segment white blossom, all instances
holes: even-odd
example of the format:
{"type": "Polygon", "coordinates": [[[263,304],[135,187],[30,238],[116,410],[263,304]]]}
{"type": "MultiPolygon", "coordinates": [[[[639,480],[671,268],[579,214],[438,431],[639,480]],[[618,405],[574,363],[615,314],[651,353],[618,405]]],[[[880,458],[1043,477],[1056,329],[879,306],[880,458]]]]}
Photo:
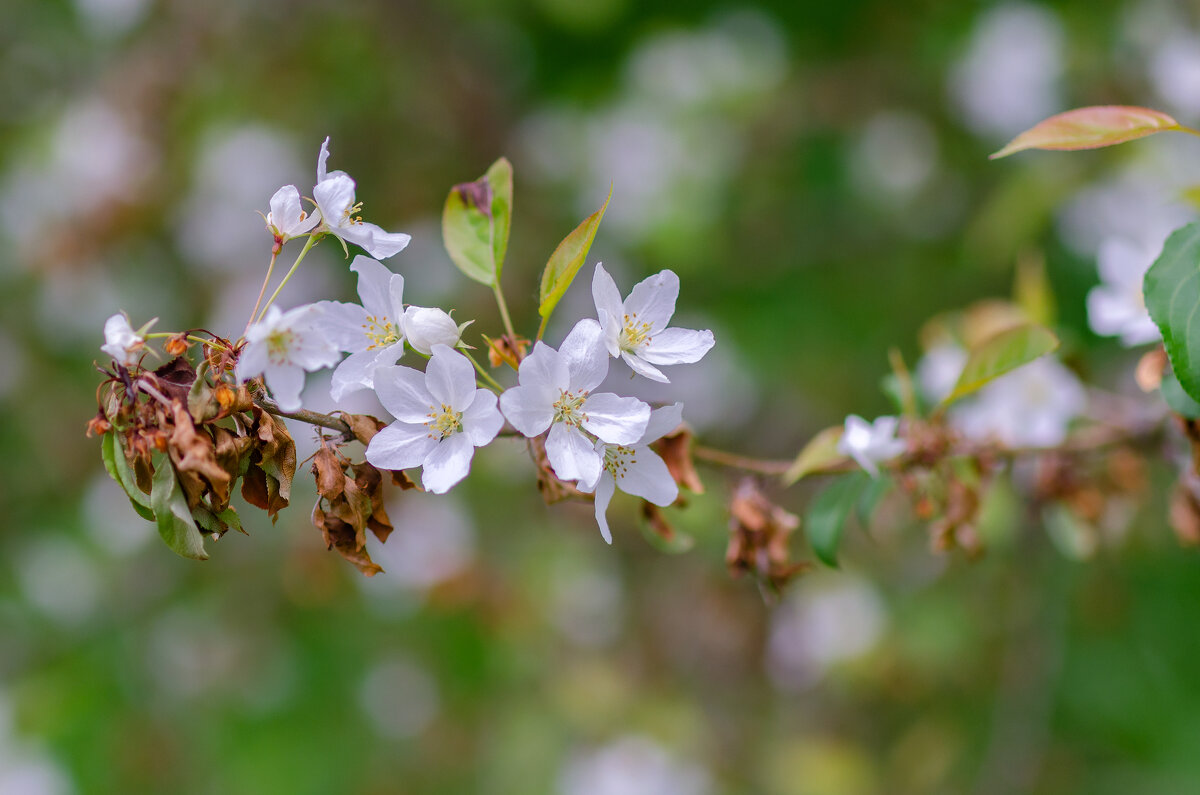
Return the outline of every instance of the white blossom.
{"type": "Polygon", "coordinates": [[[322,220],[319,213],[308,213],[303,209],[298,189],[293,184],[279,188],[270,200],[270,212],[265,216],[266,228],[274,235],[276,246],[281,246],[289,240],[309,233],[322,220]]]}
{"type": "Polygon", "coordinates": [[[104,328],[105,344],[101,346],[101,350],[112,357],[116,361],[127,366],[136,362],[140,351],[144,345],[144,340],[131,326],[126,316],[122,313],[117,313],[107,319],[104,328]]]}
{"type": "Polygon", "coordinates": [[[385,407],[396,420],[372,438],[366,450],[366,459],[376,467],[398,470],[421,466],[423,488],[434,493],[444,493],[468,474],[475,448],[490,443],[503,425],[495,393],[476,387],[474,368],[466,357],[444,345],[435,345],[425,372],[402,366],[380,366],[375,373],[376,392],[385,407]]]}
{"type": "Polygon", "coordinates": [[[714,346],[713,332],[666,327],[674,312],[679,290],[679,277],[671,270],[665,270],[640,282],[623,302],[615,282],[599,262],[594,272],[592,291],[605,346],[611,356],[622,358],[635,372],[655,381],[668,383],[669,379],[655,366],[697,362],[714,346]]]}
{"type": "Polygon", "coordinates": [[[1123,345],[1129,347],[1157,341],[1161,337],[1145,306],[1142,288],[1144,275],[1162,250],[1162,240],[1137,241],[1123,237],[1110,237],[1102,241],[1096,259],[1102,282],[1088,292],[1087,303],[1089,324],[1094,332],[1102,336],[1119,336],[1123,345]]]}
{"type": "Polygon", "coordinates": [[[304,372],[332,366],[338,362],[338,353],[325,334],[319,332],[315,326],[324,319],[324,308],[317,304],[309,304],[283,312],[273,304],[267,311],[263,319],[252,325],[246,333],[247,344],[241,351],[234,373],[240,382],[261,373],[279,406],[285,411],[294,411],[301,408],[300,395],[304,385],[304,372]]]}
{"type": "Polygon", "coordinates": [[[595,492],[595,515],[604,540],[611,545],[612,539],[605,513],[616,488],[660,506],[672,505],[678,495],[678,486],[661,457],[647,446],[680,426],[682,419],[682,402],[652,411],[642,437],[631,445],[612,444],[601,441],[596,442],[595,449],[602,461],[602,468],[596,482],[580,484],[580,490],[586,493],[595,492]]]}
{"type": "Polygon", "coordinates": [[[358,293],[362,304],[327,301],[319,303],[325,314],[318,330],[337,350],[351,353],[334,371],[331,386],[331,395],[335,401],[341,401],[346,394],[373,386],[374,372],[378,366],[395,364],[404,353],[404,337],[402,326],[404,279],[376,260],[359,254],[351,264],[351,270],[358,274],[358,293]]]}
{"type": "Polygon", "coordinates": [[[458,346],[462,332],[472,321],[457,325],[450,315],[440,308],[409,306],[403,313],[402,322],[404,333],[413,349],[426,355],[430,355],[433,345],[441,344],[452,348],[458,346]]]}
{"type": "Polygon", "coordinates": [[[923,398],[931,404],[937,404],[952,392],[962,372],[968,358],[966,350],[958,344],[951,342],[944,342],[931,347],[918,362],[916,370],[916,381],[923,398]]]}
{"type": "Polygon", "coordinates": [[[1086,396],[1083,386],[1072,372],[1055,359],[1043,356],[985,385],[973,400],[954,406],[949,413],[950,423],[969,438],[994,440],[1011,447],[1054,447],[1066,439],[1069,422],[1083,412],[1086,404],[1086,396]]]}
{"type": "Polygon", "coordinates": [[[650,407],[639,400],[608,393],[592,394],[607,375],[608,358],[602,345],[600,326],[595,320],[583,319],[575,326],[557,351],[539,341],[518,368],[519,386],[508,389],[499,398],[504,417],[526,437],[535,437],[549,429],[546,445],[547,456],[556,475],[563,480],[596,483],[602,468],[601,457],[585,431],[604,442],[621,445],[633,445],[643,436],[650,416],[650,407]]]}
{"type": "Polygon", "coordinates": [[[356,182],[343,171],[327,172],[326,163],[329,156],[329,138],[327,137],[321,147],[318,160],[317,181],[313,194],[327,230],[342,240],[359,246],[378,259],[384,259],[392,256],[406,247],[411,239],[410,235],[402,233],[389,233],[374,224],[364,222],[357,214],[361,209],[361,203],[355,201],[356,182]]]}
{"type": "Polygon", "coordinates": [[[905,451],[906,443],[903,439],[897,438],[898,418],[891,416],[878,417],[872,424],[857,415],[849,415],[845,421],[844,432],[838,442],[837,448],[840,453],[850,456],[874,478],[879,475],[878,464],[894,458],[905,451]]]}

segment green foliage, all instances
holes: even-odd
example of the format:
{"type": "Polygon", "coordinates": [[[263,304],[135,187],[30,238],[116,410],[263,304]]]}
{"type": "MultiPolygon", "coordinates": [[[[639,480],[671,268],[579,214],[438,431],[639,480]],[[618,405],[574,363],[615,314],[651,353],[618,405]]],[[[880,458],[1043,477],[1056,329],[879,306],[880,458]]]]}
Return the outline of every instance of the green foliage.
{"type": "Polygon", "coordinates": [[[540,283],[538,313],[544,319],[549,318],[558,302],[563,296],[584,263],[612,195],[612,187],[600,209],[590,215],[560,242],[546,264],[540,283]]]}
{"type": "Polygon", "coordinates": [[[468,277],[493,288],[499,281],[509,237],[513,199],[512,166],[506,158],[500,158],[477,181],[456,185],[451,189],[444,206],[442,224],[444,245],[455,265],[468,277]]]}
{"type": "Polygon", "coordinates": [[[1056,349],[1059,344],[1057,337],[1044,327],[1033,324],[1028,324],[1004,330],[987,339],[970,352],[969,357],[953,390],[942,402],[941,407],[945,407],[981,388],[991,381],[1056,349]]]}
{"type": "Polygon", "coordinates": [[[783,477],[784,485],[790,485],[810,474],[824,471],[843,463],[848,459],[836,449],[844,430],[842,425],[827,428],[819,432],[805,445],[783,477]]]}
{"type": "Polygon", "coordinates": [[[135,511],[144,518],[154,522],[154,514],[150,507],[150,499],[137,487],[135,477],[125,457],[115,430],[104,434],[101,441],[102,456],[105,468],[113,480],[125,491],[135,511]]]}
{"type": "Polygon", "coordinates": [[[1179,381],[1172,372],[1164,373],[1160,388],[1161,395],[1170,409],[1188,419],[1200,419],[1200,404],[1185,392],[1179,381]]]}
{"type": "Polygon", "coordinates": [[[150,501],[160,535],[169,548],[184,557],[200,560],[208,559],[202,537],[190,510],[173,468],[168,460],[163,460],[157,467],[154,475],[150,501]]]}
{"type": "MultiPolygon", "coordinates": [[[[871,478],[866,472],[852,472],[836,479],[814,498],[807,511],[804,525],[806,535],[817,558],[830,567],[837,567],[837,553],[846,523],[851,511],[855,510],[864,491],[871,483],[871,478]]],[[[883,494],[881,490],[875,498],[883,494]]]]}
{"type": "Polygon", "coordinates": [[[1194,223],[1175,231],[1167,240],[1159,257],[1147,272],[1143,286],[1146,307],[1161,333],[1174,373],[1185,392],[1194,400],[1200,400],[1200,271],[1200,224],[1194,223]]]}

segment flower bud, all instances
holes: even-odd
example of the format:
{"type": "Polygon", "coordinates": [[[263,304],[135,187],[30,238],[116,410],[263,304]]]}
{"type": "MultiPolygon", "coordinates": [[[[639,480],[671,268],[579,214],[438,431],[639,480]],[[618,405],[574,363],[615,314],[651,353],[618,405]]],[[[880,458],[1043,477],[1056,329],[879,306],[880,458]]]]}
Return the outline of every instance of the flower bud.
{"type": "Polygon", "coordinates": [[[165,349],[168,354],[174,356],[180,356],[187,350],[190,345],[186,333],[180,333],[169,338],[165,345],[165,349]]]}
{"type": "Polygon", "coordinates": [[[426,355],[431,355],[433,345],[442,344],[452,348],[458,345],[463,330],[472,320],[459,326],[448,313],[438,308],[410,306],[405,310],[401,320],[405,337],[414,350],[426,355]]]}

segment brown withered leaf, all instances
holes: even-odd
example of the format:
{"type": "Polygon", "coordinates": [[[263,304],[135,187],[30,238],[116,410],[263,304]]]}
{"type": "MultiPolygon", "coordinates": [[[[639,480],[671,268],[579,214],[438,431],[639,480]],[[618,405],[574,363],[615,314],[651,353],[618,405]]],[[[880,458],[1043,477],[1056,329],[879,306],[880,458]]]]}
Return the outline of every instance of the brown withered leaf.
{"type": "Polygon", "coordinates": [[[401,470],[384,470],[389,472],[392,484],[399,487],[404,491],[412,489],[422,490],[419,485],[408,476],[407,473],[401,470]]]}
{"type": "Polygon", "coordinates": [[[334,515],[325,513],[319,505],[313,509],[312,522],[321,531],[328,549],[335,550],[344,558],[353,564],[365,575],[370,577],[384,570],[373,562],[364,546],[359,541],[358,534],[354,528],[334,515]]]}
{"type": "Polygon", "coordinates": [[[775,590],[781,589],[796,576],[812,567],[810,563],[791,561],[790,536],[800,525],[799,518],[769,500],[752,477],[746,477],[736,486],[730,502],[730,539],[726,555],[727,566],[734,577],[749,572],[775,590]]]}
{"type": "Polygon", "coordinates": [[[646,500],[642,500],[641,511],[648,525],[661,540],[667,544],[674,544],[678,542],[678,535],[667,520],[658,506],[646,500]]]}
{"type": "Polygon", "coordinates": [[[693,436],[689,430],[681,428],[663,437],[651,444],[651,448],[661,456],[676,483],[696,494],[702,494],[704,490],[703,485],[694,466],[691,450],[693,436]]]}
{"type": "Polygon", "coordinates": [[[260,467],[252,463],[243,476],[241,493],[243,497],[249,504],[268,512],[272,519],[278,513],[278,509],[272,514],[271,509],[271,500],[268,492],[266,475],[260,467]]]}
{"type": "Polygon", "coordinates": [[[360,489],[353,479],[346,477],[344,481],[342,498],[330,502],[329,510],[341,520],[353,527],[356,532],[359,546],[365,544],[367,521],[371,514],[371,508],[370,497],[360,489]]]}
{"type": "MultiPolygon", "coordinates": [[[[191,416],[181,403],[175,403],[174,408],[174,423],[169,439],[169,451],[171,459],[188,495],[190,507],[196,505],[200,497],[194,494],[194,487],[189,487],[188,481],[191,476],[202,476],[211,489],[215,505],[227,505],[232,481],[231,473],[217,462],[214,440],[205,431],[196,429],[191,416]]],[[[207,490],[201,483],[200,495],[207,490]]]]}
{"type": "Polygon", "coordinates": [[[232,480],[236,480],[242,470],[243,461],[247,459],[255,440],[246,436],[237,435],[226,429],[215,425],[212,429],[215,445],[215,454],[217,462],[224,470],[230,474],[232,480]]]}
{"type": "Polygon", "coordinates": [[[349,425],[356,439],[366,446],[377,433],[388,425],[371,415],[365,415],[342,413],[340,418],[349,425]]]}
{"type": "Polygon", "coordinates": [[[519,367],[520,361],[525,357],[530,341],[526,338],[518,336],[514,338],[506,334],[494,340],[483,334],[484,341],[488,349],[488,357],[490,365],[494,368],[506,364],[516,371],[519,367]]]}
{"type": "Polygon", "coordinates": [[[196,379],[196,372],[192,365],[184,357],[176,357],[152,372],[156,378],[160,390],[168,397],[182,402],[186,405],[188,393],[196,379]]]}
{"type": "Polygon", "coordinates": [[[327,500],[333,501],[342,496],[345,478],[344,471],[344,463],[333,449],[324,445],[314,455],[311,470],[315,476],[318,493],[327,500]]]}
{"type": "Polygon", "coordinates": [[[369,463],[365,462],[359,464],[354,464],[350,467],[354,475],[354,481],[361,490],[369,496],[371,508],[371,513],[366,525],[375,535],[380,542],[385,542],[394,529],[386,512],[383,499],[382,476],[381,472],[369,463]]]}
{"type": "Polygon", "coordinates": [[[295,445],[282,422],[255,407],[254,416],[255,422],[254,433],[259,442],[245,476],[243,494],[251,503],[266,510],[273,520],[289,503],[291,485],[296,466],[295,445]],[[246,494],[249,486],[252,496],[257,498],[260,484],[265,495],[265,505],[254,501],[246,494]]]}

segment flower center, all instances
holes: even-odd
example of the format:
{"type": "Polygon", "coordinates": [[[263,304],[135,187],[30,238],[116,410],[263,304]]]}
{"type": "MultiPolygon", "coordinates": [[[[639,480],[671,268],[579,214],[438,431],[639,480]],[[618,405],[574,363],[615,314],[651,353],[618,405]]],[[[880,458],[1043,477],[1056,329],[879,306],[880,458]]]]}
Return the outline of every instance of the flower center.
{"type": "Polygon", "coordinates": [[[616,479],[623,479],[627,473],[628,464],[636,463],[635,449],[619,445],[605,445],[603,459],[603,467],[616,479]]]}
{"type": "Polygon", "coordinates": [[[365,334],[372,343],[367,350],[382,348],[399,342],[401,337],[397,324],[390,321],[385,318],[378,318],[374,316],[367,316],[367,323],[362,326],[365,334]]]}
{"type": "Polygon", "coordinates": [[[588,392],[574,393],[561,389],[559,398],[553,405],[554,413],[553,422],[565,422],[568,426],[579,427],[581,423],[587,420],[587,415],[582,412],[582,407],[588,397],[588,392]]]}
{"type": "Polygon", "coordinates": [[[356,214],[362,211],[363,203],[360,201],[346,207],[339,221],[338,225],[342,227],[350,226],[363,223],[362,217],[356,214]]]}
{"type": "Polygon", "coordinates": [[[272,364],[281,365],[288,363],[288,355],[296,340],[296,336],[292,329],[276,329],[268,334],[265,341],[267,348],[268,357],[272,364]]]}
{"type": "Polygon", "coordinates": [[[622,329],[619,335],[618,345],[622,351],[632,352],[649,342],[651,338],[649,333],[651,324],[647,322],[638,323],[636,313],[624,315],[622,329]]]}
{"type": "Polygon", "coordinates": [[[462,430],[462,412],[457,412],[450,406],[442,404],[440,410],[430,405],[429,421],[424,424],[430,429],[429,436],[440,441],[462,430]]]}

